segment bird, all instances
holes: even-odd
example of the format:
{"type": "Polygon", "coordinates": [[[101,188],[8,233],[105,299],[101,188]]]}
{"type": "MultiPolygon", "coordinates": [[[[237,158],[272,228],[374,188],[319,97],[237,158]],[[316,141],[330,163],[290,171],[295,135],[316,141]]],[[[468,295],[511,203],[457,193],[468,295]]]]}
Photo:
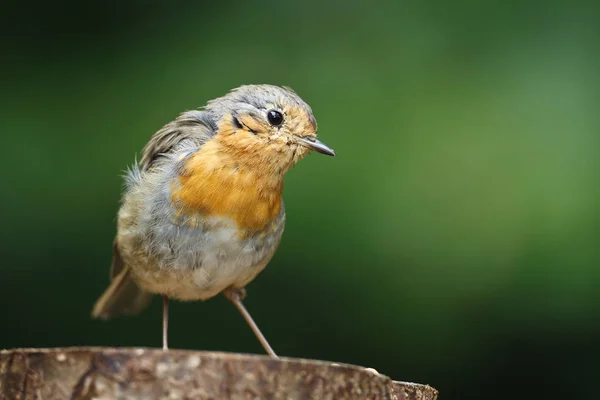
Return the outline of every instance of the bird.
{"type": "Polygon", "coordinates": [[[282,195],[284,174],[311,151],[335,157],[335,151],[317,139],[317,123],[310,106],[290,87],[265,84],[240,86],[196,109],[185,111],[154,133],[143,149],[140,160],[135,162],[124,175],[124,186],[117,218],[116,236],[113,242],[109,285],[93,306],[92,317],[102,319],[138,314],[148,305],[153,295],[162,295],[162,349],[168,350],[168,322],[169,300],[189,301],[206,300],[223,293],[240,312],[268,355],[278,357],[243,304],[247,286],[270,262],[282,238],[286,216],[282,195]]]}

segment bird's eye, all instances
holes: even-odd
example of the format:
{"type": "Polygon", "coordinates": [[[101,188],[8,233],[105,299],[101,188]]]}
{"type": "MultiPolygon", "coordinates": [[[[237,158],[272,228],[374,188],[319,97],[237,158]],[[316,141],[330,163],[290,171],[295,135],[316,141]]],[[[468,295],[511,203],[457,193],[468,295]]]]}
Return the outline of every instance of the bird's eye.
{"type": "Polygon", "coordinates": [[[281,112],[275,110],[272,110],[268,111],[267,116],[269,123],[274,126],[278,126],[282,124],[283,122],[283,116],[281,112]]]}

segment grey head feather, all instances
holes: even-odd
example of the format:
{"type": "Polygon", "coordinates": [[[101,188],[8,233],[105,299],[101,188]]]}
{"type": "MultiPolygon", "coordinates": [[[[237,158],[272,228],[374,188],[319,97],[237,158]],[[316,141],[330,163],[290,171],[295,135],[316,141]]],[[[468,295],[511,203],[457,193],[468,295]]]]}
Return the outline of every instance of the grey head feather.
{"type": "Polygon", "coordinates": [[[256,116],[260,115],[264,116],[265,112],[273,108],[283,109],[286,105],[304,109],[310,117],[314,119],[312,111],[309,105],[305,102],[290,88],[272,85],[263,84],[261,85],[245,85],[234,89],[227,94],[223,96],[210,101],[205,108],[213,117],[217,121],[229,114],[240,114],[247,113],[256,116]]]}

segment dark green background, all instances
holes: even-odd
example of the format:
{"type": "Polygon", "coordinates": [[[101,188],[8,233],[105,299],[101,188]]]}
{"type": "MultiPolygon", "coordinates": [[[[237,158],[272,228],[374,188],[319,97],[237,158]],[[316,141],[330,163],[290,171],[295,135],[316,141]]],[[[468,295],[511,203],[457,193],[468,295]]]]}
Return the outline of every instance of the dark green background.
{"type": "MultiPolygon", "coordinates": [[[[21,2],[3,6],[0,121],[2,190],[0,289],[0,347],[93,345],[160,346],[160,308],[158,298],[141,317],[102,322],[89,319],[90,307],[106,285],[123,169],[130,165],[152,133],[185,109],[195,108],[243,83],[271,83],[291,86],[314,108],[321,139],[337,151],[337,158],[310,155],[287,175],[285,193],[288,221],[283,241],[271,265],[248,288],[247,306],[274,347],[282,355],[354,363],[372,367],[395,378],[431,384],[441,391],[441,399],[596,399],[600,370],[600,202],[600,20],[595,2],[559,1],[453,1],[449,2],[271,1],[173,2],[141,1],[111,2],[21,2]]],[[[263,352],[233,306],[220,296],[205,303],[172,304],[170,337],[173,348],[263,352]]]]}

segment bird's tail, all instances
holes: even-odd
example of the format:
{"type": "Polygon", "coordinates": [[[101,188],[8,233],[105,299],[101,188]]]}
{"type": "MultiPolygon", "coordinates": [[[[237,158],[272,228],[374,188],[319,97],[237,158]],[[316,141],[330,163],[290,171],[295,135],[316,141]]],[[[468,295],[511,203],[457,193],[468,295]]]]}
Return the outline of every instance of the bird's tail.
{"type": "Polygon", "coordinates": [[[92,317],[102,319],[107,319],[123,315],[135,315],[142,311],[149,303],[152,297],[151,293],[144,291],[133,281],[128,267],[124,267],[114,278],[109,286],[96,302],[92,311],[92,317]]]}

